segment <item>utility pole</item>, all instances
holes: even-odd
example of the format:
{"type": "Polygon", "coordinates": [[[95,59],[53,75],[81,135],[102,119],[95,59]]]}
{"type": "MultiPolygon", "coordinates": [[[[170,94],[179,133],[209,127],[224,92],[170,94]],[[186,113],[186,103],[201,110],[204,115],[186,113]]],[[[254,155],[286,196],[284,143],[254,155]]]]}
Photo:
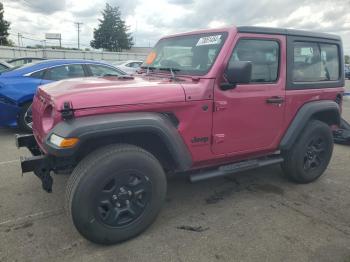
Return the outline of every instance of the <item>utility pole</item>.
{"type": "Polygon", "coordinates": [[[44,50],[45,48],[46,50],[46,40],[42,40],[41,42],[44,50]]]}
{"type": "Polygon", "coordinates": [[[75,22],[75,23],[77,26],[78,40],[78,49],[80,49],[80,26],[84,23],[79,22],[75,22]]]}
{"type": "Polygon", "coordinates": [[[138,31],[138,22],[136,18],[136,27],[134,33],[134,45],[136,46],[137,41],[136,40],[136,35],[138,31]]]}
{"type": "Polygon", "coordinates": [[[19,32],[18,34],[18,46],[21,47],[21,38],[22,36],[19,32]]]}

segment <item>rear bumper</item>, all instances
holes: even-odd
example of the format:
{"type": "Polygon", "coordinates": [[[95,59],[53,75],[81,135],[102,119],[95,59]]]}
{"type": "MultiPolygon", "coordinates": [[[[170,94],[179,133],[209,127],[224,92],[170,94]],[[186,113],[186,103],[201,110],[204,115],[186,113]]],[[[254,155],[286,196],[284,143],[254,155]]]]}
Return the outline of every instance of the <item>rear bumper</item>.
{"type": "Polygon", "coordinates": [[[17,106],[17,105],[1,102],[0,103],[0,126],[15,127],[17,126],[17,119],[20,112],[20,107],[17,106]]]}

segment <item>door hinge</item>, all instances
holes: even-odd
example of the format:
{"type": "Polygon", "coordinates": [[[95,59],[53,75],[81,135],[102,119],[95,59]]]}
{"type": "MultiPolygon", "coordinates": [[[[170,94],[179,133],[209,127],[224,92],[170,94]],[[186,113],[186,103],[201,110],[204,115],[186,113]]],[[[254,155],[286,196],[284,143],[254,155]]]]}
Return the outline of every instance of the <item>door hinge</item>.
{"type": "Polygon", "coordinates": [[[222,111],[227,109],[227,101],[215,101],[214,104],[214,112],[218,111],[222,111]]]}

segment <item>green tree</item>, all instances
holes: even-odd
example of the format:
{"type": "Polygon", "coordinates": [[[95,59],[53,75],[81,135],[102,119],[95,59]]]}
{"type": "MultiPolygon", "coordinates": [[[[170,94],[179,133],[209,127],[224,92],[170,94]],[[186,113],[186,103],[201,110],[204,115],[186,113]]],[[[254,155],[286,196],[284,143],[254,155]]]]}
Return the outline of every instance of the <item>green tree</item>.
{"type": "Polygon", "coordinates": [[[8,38],[9,34],[10,23],[8,21],[4,20],[4,8],[2,3],[0,1],[0,44],[3,45],[7,45],[7,46],[12,44],[12,40],[11,42],[8,38]]]}
{"type": "Polygon", "coordinates": [[[346,55],[344,56],[345,64],[350,64],[350,56],[349,55],[346,55]]]}
{"type": "Polygon", "coordinates": [[[91,41],[90,46],[97,49],[102,48],[109,51],[120,51],[123,49],[130,49],[133,45],[133,38],[129,32],[128,34],[128,28],[125,23],[121,17],[121,13],[118,7],[113,7],[107,3],[106,6],[102,13],[103,18],[98,20],[100,23],[97,29],[94,29],[94,40],[91,41]]]}

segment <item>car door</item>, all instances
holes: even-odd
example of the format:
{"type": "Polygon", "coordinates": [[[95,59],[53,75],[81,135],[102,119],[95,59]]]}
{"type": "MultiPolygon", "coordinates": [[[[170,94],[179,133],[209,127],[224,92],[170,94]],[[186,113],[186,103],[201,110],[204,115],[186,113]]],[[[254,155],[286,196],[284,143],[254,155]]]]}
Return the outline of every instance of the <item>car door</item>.
{"type": "Polygon", "coordinates": [[[213,135],[212,151],[216,154],[228,154],[237,155],[252,152],[268,151],[276,149],[282,133],[283,118],[284,114],[285,82],[286,69],[285,65],[286,57],[286,41],[285,36],[266,35],[239,34],[235,41],[233,52],[226,59],[226,64],[234,63],[234,61],[250,61],[252,64],[252,76],[250,84],[236,84],[235,88],[228,90],[220,90],[220,81],[215,84],[214,94],[213,135]]]}

